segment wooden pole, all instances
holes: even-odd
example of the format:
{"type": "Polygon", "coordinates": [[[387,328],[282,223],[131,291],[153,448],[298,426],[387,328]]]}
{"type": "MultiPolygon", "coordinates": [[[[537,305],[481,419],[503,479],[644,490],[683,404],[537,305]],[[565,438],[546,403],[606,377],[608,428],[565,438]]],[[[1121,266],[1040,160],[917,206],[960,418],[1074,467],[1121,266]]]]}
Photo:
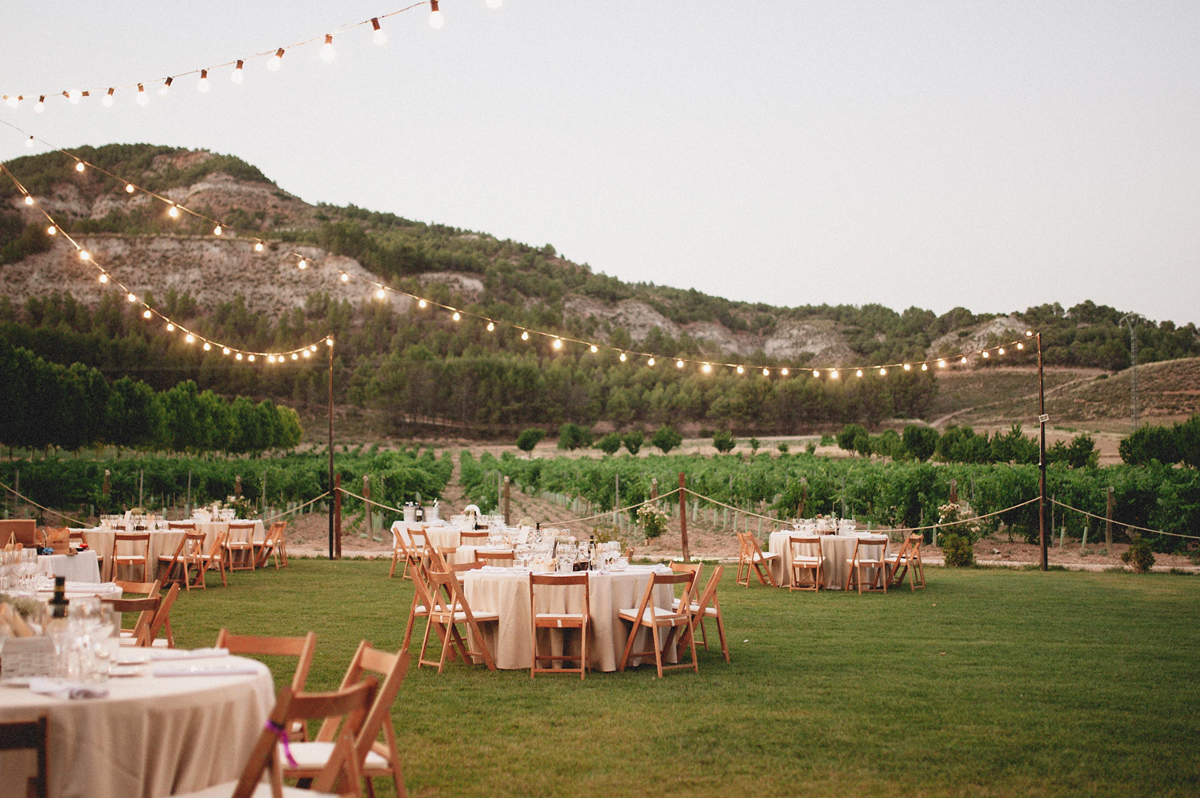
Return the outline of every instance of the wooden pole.
{"type": "Polygon", "coordinates": [[[1113,520],[1115,512],[1115,492],[1113,486],[1107,487],[1105,539],[1107,549],[1111,553],[1113,533],[1113,520]]]}
{"type": "Polygon", "coordinates": [[[510,518],[510,486],[511,484],[510,477],[506,475],[503,480],[503,514],[506,527],[511,523],[510,518]]]}
{"type": "Polygon", "coordinates": [[[687,517],[685,499],[685,476],[684,472],[679,472],[679,488],[680,516],[682,555],[685,562],[690,562],[687,526],[687,517]]]}
{"type": "Polygon", "coordinates": [[[620,531],[620,519],[619,515],[620,501],[620,484],[619,473],[615,475],[615,489],[614,508],[613,512],[614,518],[614,526],[620,531]]]}
{"type": "Polygon", "coordinates": [[[139,469],[139,499],[138,506],[144,510],[144,469],[139,469]]]}
{"type": "Polygon", "coordinates": [[[190,467],[188,471],[187,488],[187,495],[185,505],[185,516],[191,518],[191,492],[192,472],[190,467]]]}
{"type": "Polygon", "coordinates": [[[331,559],[341,559],[341,542],[342,536],[341,513],[342,507],[341,478],[341,474],[334,474],[334,480],[333,511],[332,515],[335,534],[334,541],[334,547],[331,559]]]}
{"type": "Polygon", "coordinates": [[[1039,399],[1039,506],[1039,542],[1041,554],[1041,570],[1048,571],[1048,557],[1046,531],[1046,433],[1045,429],[1048,418],[1045,412],[1044,389],[1044,365],[1042,341],[1042,335],[1040,331],[1037,335],[1039,399]]]}
{"type": "Polygon", "coordinates": [[[958,502],[957,479],[950,479],[950,495],[949,499],[950,503],[956,505],[958,502]]]}
{"type": "Polygon", "coordinates": [[[242,495],[242,479],[240,475],[235,477],[234,494],[236,498],[240,498],[242,495]]]}
{"type": "MultiPolygon", "coordinates": [[[[334,421],[333,358],[332,337],[326,340],[329,352],[328,363],[328,483],[330,490],[337,495],[337,491],[334,487],[335,478],[334,469],[334,421]]],[[[328,535],[329,557],[332,561],[335,557],[335,519],[334,502],[330,501],[330,510],[328,535]]]]}
{"type": "Polygon", "coordinates": [[[368,539],[373,539],[373,534],[372,504],[370,501],[371,494],[370,489],[370,480],[369,475],[363,475],[363,496],[365,500],[366,527],[368,539]]]}

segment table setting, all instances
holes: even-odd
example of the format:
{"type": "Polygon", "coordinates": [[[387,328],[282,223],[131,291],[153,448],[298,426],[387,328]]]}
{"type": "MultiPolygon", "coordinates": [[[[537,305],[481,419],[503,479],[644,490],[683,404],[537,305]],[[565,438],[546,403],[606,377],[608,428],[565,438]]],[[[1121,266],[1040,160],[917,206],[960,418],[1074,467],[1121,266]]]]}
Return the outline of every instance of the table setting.
{"type": "MultiPolygon", "coordinates": [[[[821,553],[824,560],[824,588],[832,590],[843,590],[849,570],[848,561],[853,555],[857,538],[877,536],[882,533],[859,529],[852,519],[815,518],[796,522],[791,529],[777,530],[769,535],[769,552],[780,555],[769,562],[777,584],[787,587],[792,582],[792,553],[788,538],[794,535],[814,535],[820,538],[821,553]]],[[[885,544],[884,553],[888,550],[885,544]]]]}

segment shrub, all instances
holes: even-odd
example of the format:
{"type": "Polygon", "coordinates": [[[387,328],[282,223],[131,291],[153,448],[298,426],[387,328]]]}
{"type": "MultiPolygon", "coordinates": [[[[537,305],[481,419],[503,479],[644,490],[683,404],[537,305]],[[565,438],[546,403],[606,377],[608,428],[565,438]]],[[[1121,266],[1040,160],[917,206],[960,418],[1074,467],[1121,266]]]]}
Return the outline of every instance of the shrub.
{"type": "Polygon", "coordinates": [[[935,428],[911,423],[904,428],[902,438],[904,448],[914,458],[923,462],[932,457],[936,450],[939,434],[935,428]]]}
{"type": "Polygon", "coordinates": [[[613,455],[619,450],[622,440],[620,433],[612,432],[604,436],[595,444],[595,448],[599,449],[608,455],[613,455]]]}
{"type": "Polygon", "coordinates": [[[715,433],[713,436],[713,444],[717,451],[723,454],[730,452],[736,445],[737,441],[731,432],[724,430],[715,433]]]}
{"type": "Polygon", "coordinates": [[[655,433],[651,438],[651,444],[662,451],[664,455],[669,453],[673,449],[681,445],[683,440],[682,435],[672,427],[664,424],[655,433]]]}
{"type": "Polygon", "coordinates": [[[947,533],[940,539],[946,565],[952,567],[972,567],[975,563],[973,544],[970,538],[964,535],[952,533],[947,533]]]}
{"type": "Polygon", "coordinates": [[[761,441],[755,437],[751,437],[748,441],[748,445],[750,446],[752,455],[756,455],[758,450],[761,446],[761,441]]]}
{"type": "Polygon", "coordinates": [[[837,445],[842,449],[849,452],[870,453],[870,435],[863,426],[856,424],[847,424],[836,437],[837,445]]]}
{"type": "Polygon", "coordinates": [[[807,454],[811,455],[815,455],[817,447],[817,443],[813,441],[806,442],[805,450],[807,454]]]}
{"type": "Polygon", "coordinates": [[[546,435],[545,431],[539,428],[529,428],[522,431],[518,436],[516,442],[517,447],[522,451],[529,453],[531,458],[532,451],[536,446],[546,435]]]}
{"type": "Polygon", "coordinates": [[[780,454],[784,455],[788,454],[790,450],[789,445],[785,442],[779,442],[776,447],[780,454]]]}
{"type": "Polygon", "coordinates": [[[639,430],[633,430],[624,436],[621,441],[630,454],[636,456],[640,450],[645,441],[645,435],[639,430]]]}
{"type": "Polygon", "coordinates": [[[592,445],[593,436],[590,430],[582,426],[570,422],[562,424],[559,430],[559,437],[557,445],[559,449],[574,450],[592,445]]]}
{"type": "Polygon", "coordinates": [[[1134,535],[1129,549],[1121,555],[1121,560],[1131,566],[1135,572],[1142,573],[1148,572],[1154,564],[1155,560],[1150,541],[1140,535],[1134,535]]]}

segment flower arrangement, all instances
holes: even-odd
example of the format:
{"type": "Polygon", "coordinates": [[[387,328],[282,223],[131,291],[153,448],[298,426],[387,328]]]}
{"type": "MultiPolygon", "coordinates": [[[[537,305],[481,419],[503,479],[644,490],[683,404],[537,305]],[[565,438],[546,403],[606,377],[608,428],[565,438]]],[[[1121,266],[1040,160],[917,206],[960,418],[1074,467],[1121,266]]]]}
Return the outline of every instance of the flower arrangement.
{"type": "Polygon", "coordinates": [[[639,508],[636,515],[638,524],[642,529],[643,533],[647,539],[653,539],[661,536],[667,528],[668,517],[666,513],[652,504],[646,504],[639,508]]]}

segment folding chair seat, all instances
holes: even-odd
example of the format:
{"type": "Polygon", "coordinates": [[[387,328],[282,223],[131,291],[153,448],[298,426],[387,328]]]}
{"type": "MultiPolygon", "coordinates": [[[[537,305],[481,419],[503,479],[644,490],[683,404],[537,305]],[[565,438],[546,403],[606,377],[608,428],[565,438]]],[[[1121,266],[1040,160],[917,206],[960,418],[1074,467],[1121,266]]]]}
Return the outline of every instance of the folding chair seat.
{"type": "MultiPolygon", "coordinates": [[[[391,653],[373,648],[368,642],[362,641],[353,657],[341,684],[340,690],[347,690],[367,678],[381,678],[372,704],[355,737],[356,761],[362,778],[366,780],[368,795],[374,795],[373,778],[392,778],[396,796],[405,796],[406,792],[391,711],[410,664],[410,654],[404,651],[391,653]]],[[[292,743],[291,751],[297,765],[285,767],[284,777],[301,779],[316,776],[326,766],[333,750],[337,724],[326,721],[313,741],[292,743]]]]}
{"type": "MultiPolygon", "coordinates": [[[[48,786],[48,718],[43,715],[33,720],[0,723],[0,751],[32,750],[36,755],[36,773],[28,779],[24,793],[32,798],[45,798],[49,795],[48,786]]],[[[18,778],[18,774],[6,772],[5,777],[10,784],[18,778]]]]}
{"type": "Polygon", "coordinates": [[[428,581],[428,589],[422,598],[426,600],[428,609],[427,622],[417,667],[424,665],[437,665],[439,674],[443,671],[445,663],[452,652],[461,657],[464,663],[473,664],[477,658],[482,659],[490,671],[496,669],[494,660],[479,627],[481,623],[499,623],[499,614],[494,612],[474,613],[469,606],[456,575],[453,571],[427,570],[426,574],[428,581]],[[441,647],[440,657],[436,662],[425,658],[431,630],[436,630],[441,647]],[[468,636],[473,636],[478,649],[470,649],[466,638],[459,632],[458,624],[465,624],[468,636]]]}
{"type": "Polygon", "coordinates": [[[824,586],[825,560],[821,547],[821,538],[815,535],[790,535],[788,539],[789,552],[791,557],[790,591],[809,591],[816,592],[824,586]]]}
{"type": "MultiPolygon", "coordinates": [[[[693,589],[693,595],[698,595],[699,599],[690,603],[690,613],[692,617],[692,626],[693,634],[698,624],[702,634],[702,644],[706,651],[708,650],[706,629],[704,623],[706,619],[711,619],[716,622],[722,653],[727,662],[731,661],[722,615],[717,594],[717,588],[722,577],[724,565],[717,565],[703,592],[698,592],[698,583],[693,589]]],[[[678,607],[678,599],[674,604],[678,607]]],[[[682,648],[682,639],[679,646],[682,648]]]]}
{"type": "MultiPolygon", "coordinates": [[[[589,654],[588,642],[590,611],[590,599],[589,578],[586,573],[557,575],[531,573],[529,579],[532,656],[530,674],[532,679],[539,673],[579,673],[581,680],[585,679],[589,654]],[[579,655],[538,654],[538,632],[543,629],[552,630],[575,629],[579,631],[579,655]],[[582,609],[577,612],[539,612],[538,587],[557,588],[563,593],[550,597],[555,605],[568,606],[573,602],[582,609]],[[553,667],[554,664],[573,660],[579,664],[576,668],[553,667]],[[540,662],[548,662],[552,667],[539,667],[540,662]],[[577,594],[575,603],[569,599],[572,592],[577,594]]],[[[548,602],[542,601],[543,608],[548,602]]]]}
{"type": "Polygon", "coordinates": [[[129,533],[125,532],[115,532],[111,560],[112,572],[114,579],[120,576],[120,567],[127,566],[134,568],[141,567],[141,580],[146,582],[149,578],[148,569],[150,534],[146,532],[129,533]],[[123,554],[121,550],[122,544],[127,544],[127,550],[123,554]]]}
{"type": "Polygon", "coordinates": [[[850,566],[844,589],[848,591],[852,585],[856,585],[860,596],[864,591],[871,592],[881,591],[886,593],[888,588],[886,553],[888,538],[882,535],[860,536],[856,538],[852,556],[845,561],[850,566]],[[870,572],[870,580],[864,583],[864,568],[870,572]]]}
{"type": "Polygon", "coordinates": [[[267,798],[271,796],[286,796],[290,798],[315,798],[324,795],[361,796],[360,783],[361,778],[355,741],[356,735],[363,724],[378,688],[378,682],[373,677],[339,692],[298,694],[290,687],[282,688],[266,725],[249,757],[240,779],[188,794],[181,798],[267,798]],[[295,723],[318,718],[333,719],[341,724],[325,766],[315,774],[310,791],[282,785],[283,766],[286,762],[287,750],[281,743],[283,732],[295,723]],[[268,782],[262,782],[265,773],[268,782]]]}
{"type": "Polygon", "coordinates": [[[771,564],[780,557],[778,553],[763,553],[757,539],[750,533],[737,532],[740,545],[738,568],[736,584],[748,587],[751,573],[755,571],[761,584],[774,587],[778,586],[771,571],[771,564]]]}
{"type": "Polygon", "coordinates": [[[659,678],[662,678],[664,670],[689,668],[698,673],[698,667],[690,608],[692,596],[691,588],[693,576],[687,573],[674,573],[666,575],[655,572],[651,576],[640,604],[637,608],[619,610],[618,617],[632,625],[618,670],[624,671],[631,656],[648,656],[653,652],[659,678]],[[677,609],[660,608],[654,604],[655,588],[661,585],[684,585],[677,609]],[[677,635],[691,647],[691,663],[663,664],[664,654],[671,649],[677,635]],[[644,627],[650,630],[653,648],[635,652],[633,648],[639,631],[644,627]],[[660,630],[664,628],[668,630],[665,640],[660,638],[660,630]]]}

